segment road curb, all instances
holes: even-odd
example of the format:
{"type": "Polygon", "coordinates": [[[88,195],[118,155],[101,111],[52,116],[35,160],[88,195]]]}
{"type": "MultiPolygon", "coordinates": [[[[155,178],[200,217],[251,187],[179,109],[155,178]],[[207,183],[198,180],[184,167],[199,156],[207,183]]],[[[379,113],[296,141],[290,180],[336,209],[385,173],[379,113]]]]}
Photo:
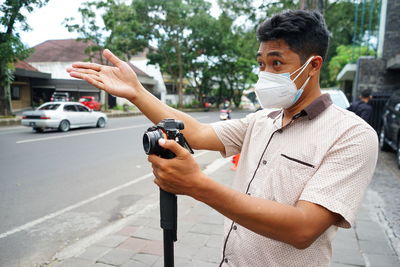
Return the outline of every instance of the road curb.
{"type": "Polygon", "coordinates": [[[21,123],[21,118],[19,117],[15,118],[10,118],[4,119],[0,119],[0,127],[3,126],[11,126],[20,125],[21,123]]]}

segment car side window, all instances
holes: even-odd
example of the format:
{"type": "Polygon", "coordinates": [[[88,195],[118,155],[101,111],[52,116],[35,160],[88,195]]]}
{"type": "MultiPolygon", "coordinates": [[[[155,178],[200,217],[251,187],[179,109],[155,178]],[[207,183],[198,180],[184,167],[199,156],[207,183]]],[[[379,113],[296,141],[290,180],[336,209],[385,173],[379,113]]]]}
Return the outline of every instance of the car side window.
{"type": "Polygon", "coordinates": [[[65,105],[64,107],[64,111],[71,112],[76,112],[77,110],[75,106],[76,105],[65,105]]]}
{"type": "Polygon", "coordinates": [[[85,107],[80,105],[76,105],[77,108],[79,112],[89,112],[89,109],[85,107]]]}

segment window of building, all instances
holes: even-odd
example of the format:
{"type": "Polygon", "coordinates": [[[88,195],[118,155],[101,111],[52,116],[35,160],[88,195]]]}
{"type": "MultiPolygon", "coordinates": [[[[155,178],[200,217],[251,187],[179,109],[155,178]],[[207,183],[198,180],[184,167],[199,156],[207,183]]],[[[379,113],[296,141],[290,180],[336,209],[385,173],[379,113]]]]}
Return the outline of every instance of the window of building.
{"type": "Polygon", "coordinates": [[[13,86],[11,89],[11,99],[14,100],[20,100],[21,96],[20,87],[16,86],[13,86]]]}

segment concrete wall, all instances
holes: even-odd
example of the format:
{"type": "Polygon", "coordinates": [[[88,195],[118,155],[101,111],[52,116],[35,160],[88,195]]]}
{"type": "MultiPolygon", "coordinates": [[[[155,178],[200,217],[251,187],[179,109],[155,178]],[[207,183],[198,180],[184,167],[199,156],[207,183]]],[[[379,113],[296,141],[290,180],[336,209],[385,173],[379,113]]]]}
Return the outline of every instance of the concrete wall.
{"type": "Polygon", "coordinates": [[[383,59],[388,60],[393,57],[400,53],[400,0],[387,0],[387,4],[388,4],[387,8],[385,28],[382,56],[383,59]]]}
{"type": "MultiPolygon", "coordinates": [[[[383,40],[379,40],[379,42],[383,42],[382,47],[381,57],[376,59],[363,57],[359,58],[357,65],[357,70],[353,85],[353,101],[358,97],[363,89],[371,89],[376,93],[390,93],[395,90],[400,90],[400,69],[387,69],[387,62],[400,53],[400,0],[386,0],[382,2],[382,4],[387,3],[386,12],[386,19],[384,27],[380,27],[384,29],[383,40]]],[[[381,8],[385,11],[385,5],[381,8]]]]}

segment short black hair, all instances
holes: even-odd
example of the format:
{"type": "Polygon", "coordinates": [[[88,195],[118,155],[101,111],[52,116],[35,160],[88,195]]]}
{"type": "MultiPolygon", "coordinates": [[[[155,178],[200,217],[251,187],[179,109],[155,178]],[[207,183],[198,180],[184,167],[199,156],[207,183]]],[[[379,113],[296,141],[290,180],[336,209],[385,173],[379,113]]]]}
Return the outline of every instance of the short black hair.
{"type": "Polygon", "coordinates": [[[257,37],[258,41],[263,42],[282,39],[288,44],[289,48],[300,56],[300,60],[304,63],[311,55],[318,55],[325,59],[329,43],[329,32],[326,26],[323,16],[318,11],[298,10],[288,10],[267,19],[258,26],[257,33],[257,37]]]}
{"type": "Polygon", "coordinates": [[[365,89],[361,91],[361,97],[364,98],[369,98],[371,96],[372,90],[368,89],[365,89]]]}

